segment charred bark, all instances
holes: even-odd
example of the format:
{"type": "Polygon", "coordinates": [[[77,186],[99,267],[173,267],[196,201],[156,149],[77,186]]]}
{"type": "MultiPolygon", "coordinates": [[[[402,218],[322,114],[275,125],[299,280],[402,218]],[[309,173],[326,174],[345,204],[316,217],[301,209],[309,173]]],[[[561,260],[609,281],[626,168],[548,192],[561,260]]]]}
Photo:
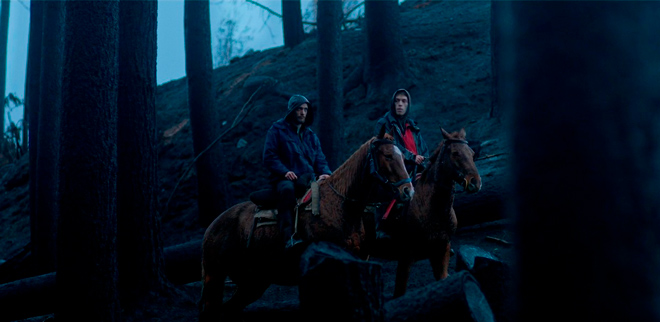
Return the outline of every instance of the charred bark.
{"type": "Polygon", "coordinates": [[[406,58],[401,38],[400,23],[400,8],[397,0],[365,0],[365,7],[366,33],[365,63],[363,79],[364,83],[368,84],[367,99],[382,102],[388,102],[393,92],[400,88],[405,88],[409,86],[407,80],[409,72],[406,58]]]}
{"type": "MultiPolygon", "coordinates": [[[[7,53],[9,19],[10,1],[8,0],[2,0],[0,8],[0,99],[2,99],[2,103],[0,103],[0,134],[4,134],[5,129],[4,118],[5,112],[4,105],[6,82],[7,53]]],[[[4,143],[4,138],[0,143],[0,148],[4,143]]]]}
{"type": "Polygon", "coordinates": [[[118,102],[118,150],[117,205],[119,285],[121,301],[124,308],[133,307],[151,292],[158,292],[164,289],[166,281],[163,269],[164,264],[158,212],[157,189],[158,185],[157,170],[156,103],[156,58],[157,46],[156,41],[157,1],[142,1],[120,0],[119,5],[119,73],[118,102]]]}
{"type": "Polygon", "coordinates": [[[428,285],[410,292],[385,304],[385,321],[434,321],[438,320],[455,321],[469,321],[490,322],[494,321],[492,311],[476,279],[467,271],[460,271],[443,280],[428,285]]]}
{"type": "Polygon", "coordinates": [[[40,220],[38,216],[37,183],[38,144],[40,100],[40,86],[42,39],[43,31],[43,1],[38,1],[30,2],[30,25],[28,47],[24,109],[24,126],[29,127],[28,140],[29,144],[29,203],[31,239],[31,246],[37,254],[43,249],[48,249],[49,245],[45,245],[39,240],[40,232],[40,220]]]}
{"type": "Polygon", "coordinates": [[[343,125],[343,72],[341,40],[341,22],[343,14],[341,1],[330,1],[322,0],[317,3],[318,9],[318,56],[317,68],[318,72],[319,104],[318,108],[320,117],[319,128],[319,139],[331,169],[336,169],[344,161],[341,157],[343,125]]]}
{"type": "Polygon", "coordinates": [[[301,4],[301,0],[282,0],[282,14],[283,34],[285,47],[294,47],[299,44],[304,40],[304,32],[302,19],[301,4]]]}
{"type": "Polygon", "coordinates": [[[225,182],[220,169],[221,159],[220,145],[212,145],[213,141],[219,136],[219,118],[214,105],[214,93],[212,85],[212,64],[209,1],[186,0],[184,6],[185,51],[186,59],[186,73],[188,85],[188,103],[193,139],[193,146],[195,157],[199,157],[196,162],[198,194],[198,208],[200,224],[205,227],[226,208],[226,194],[223,189],[225,182]]]}
{"type": "Polygon", "coordinates": [[[31,232],[32,240],[32,251],[36,273],[45,273],[54,270],[56,266],[56,243],[59,203],[58,199],[60,126],[63,54],[64,38],[64,1],[44,1],[43,6],[43,32],[41,58],[40,94],[38,121],[34,123],[39,125],[38,143],[30,153],[34,152],[37,156],[36,161],[36,178],[29,180],[36,183],[36,222],[31,232]]]}
{"type": "Polygon", "coordinates": [[[652,299],[660,297],[660,260],[658,256],[660,223],[658,215],[660,183],[660,141],[657,121],[660,117],[659,69],[648,67],[660,65],[660,39],[656,36],[660,25],[660,3],[654,2],[512,2],[514,30],[509,50],[521,58],[512,61],[514,126],[510,127],[513,147],[512,162],[515,228],[518,261],[516,279],[519,313],[515,321],[538,320],[538,312],[544,312],[544,320],[561,320],[570,315],[572,320],[613,321],[660,320],[660,312],[652,299]]]}
{"type": "Polygon", "coordinates": [[[66,1],[65,46],[62,91],[62,127],[60,184],[61,188],[59,229],[57,243],[57,306],[56,319],[66,321],[80,320],[115,321],[121,317],[117,291],[116,205],[117,155],[117,101],[118,67],[117,55],[118,41],[118,1],[66,1]]]}

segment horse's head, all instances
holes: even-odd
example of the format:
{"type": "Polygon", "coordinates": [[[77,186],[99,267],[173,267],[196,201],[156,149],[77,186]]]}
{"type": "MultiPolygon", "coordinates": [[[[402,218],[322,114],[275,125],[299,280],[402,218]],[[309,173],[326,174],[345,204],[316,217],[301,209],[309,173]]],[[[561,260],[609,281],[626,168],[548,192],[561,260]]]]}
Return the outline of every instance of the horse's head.
{"type": "Polygon", "coordinates": [[[474,193],[479,191],[481,187],[481,179],[474,161],[474,151],[468,146],[468,142],[465,138],[466,133],[464,128],[457,132],[449,133],[441,128],[443,139],[439,153],[434,156],[431,161],[435,163],[432,167],[438,167],[445,166],[449,168],[451,172],[451,176],[452,180],[458,183],[469,193],[474,193]]]}
{"type": "Polygon", "coordinates": [[[393,137],[387,133],[383,131],[372,141],[370,147],[370,173],[380,182],[390,188],[396,193],[401,201],[410,201],[414,194],[414,189],[409,175],[406,170],[401,150],[394,144],[393,137]]]}

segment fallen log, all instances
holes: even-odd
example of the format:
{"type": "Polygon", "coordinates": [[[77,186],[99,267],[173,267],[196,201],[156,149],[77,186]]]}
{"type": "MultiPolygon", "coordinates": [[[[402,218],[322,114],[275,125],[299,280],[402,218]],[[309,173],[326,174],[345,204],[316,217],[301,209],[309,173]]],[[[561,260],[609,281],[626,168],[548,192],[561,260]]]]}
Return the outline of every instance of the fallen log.
{"type": "Polygon", "coordinates": [[[56,301],[56,295],[55,272],[19,280],[0,285],[0,303],[2,303],[2,321],[12,321],[53,313],[55,309],[56,301]]]}
{"type": "Polygon", "coordinates": [[[402,321],[455,321],[494,322],[493,313],[476,279],[468,271],[464,270],[451,275],[447,278],[430,284],[424,287],[413,290],[398,298],[388,301],[385,305],[385,321],[391,322],[402,321]]]}
{"type": "Polygon", "coordinates": [[[300,307],[308,320],[318,320],[320,316],[327,321],[383,321],[382,306],[384,301],[382,275],[382,264],[364,261],[336,245],[328,242],[316,242],[309,246],[302,255],[300,262],[301,278],[299,286],[300,307]]]}
{"type": "Polygon", "coordinates": [[[511,191],[507,173],[509,160],[508,154],[502,154],[489,158],[485,158],[475,161],[482,179],[482,186],[479,192],[472,194],[468,194],[457,188],[454,203],[454,209],[456,213],[458,225],[460,227],[472,226],[476,224],[498,220],[505,218],[505,202],[509,197],[511,191]]]}
{"type": "Polygon", "coordinates": [[[165,270],[165,274],[170,282],[176,284],[185,284],[202,280],[201,279],[202,239],[194,240],[189,242],[164,248],[165,270]]]}
{"type": "MultiPolygon", "coordinates": [[[[52,272],[43,275],[35,276],[13,281],[5,284],[0,284],[0,303],[2,303],[2,311],[0,315],[0,321],[11,321],[53,313],[55,309],[56,286],[56,273],[52,272]]],[[[201,239],[177,245],[166,247],[164,251],[165,267],[165,272],[169,281],[174,284],[184,284],[201,280],[201,247],[202,243],[201,239]]]]}

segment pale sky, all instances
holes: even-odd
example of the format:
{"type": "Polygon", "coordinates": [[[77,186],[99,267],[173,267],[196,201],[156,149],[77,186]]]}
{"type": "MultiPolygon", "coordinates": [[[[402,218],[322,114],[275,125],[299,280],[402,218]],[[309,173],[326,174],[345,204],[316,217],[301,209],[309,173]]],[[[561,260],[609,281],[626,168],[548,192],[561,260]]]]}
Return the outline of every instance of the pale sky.
{"type": "MultiPolygon", "coordinates": [[[[244,43],[243,51],[236,54],[242,54],[249,49],[258,50],[263,50],[283,45],[283,37],[281,19],[270,14],[265,10],[243,0],[211,0],[210,12],[211,16],[212,45],[215,61],[216,51],[219,43],[218,39],[218,30],[224,20],[231,19],[237,21],[235,37],[244,43]]],[[[185,76],[185,63],[183,17],[184,0],[158,0],[158,24],[157,81],[159,85],[185,76]]],[[[13,93],[19,97],[24,98],[29,25],[29,0],[11,0],[8,42],[6,94],[13,93]]],[[[277,13],[281,13],[281,0],[257,0],[258,3],[269,8],[277,13]]],[[[308,21],[314,21],[316,17],[305,16],[305,12],[310,10],[314,0],[302,0],[303,20],[308,21]]],[[[22,119],[22,106],[11,111],[11,120],[15,122],[22,119]]],[[[7,111],[5,111],[5,124],[8,124],[7,111]]]]}

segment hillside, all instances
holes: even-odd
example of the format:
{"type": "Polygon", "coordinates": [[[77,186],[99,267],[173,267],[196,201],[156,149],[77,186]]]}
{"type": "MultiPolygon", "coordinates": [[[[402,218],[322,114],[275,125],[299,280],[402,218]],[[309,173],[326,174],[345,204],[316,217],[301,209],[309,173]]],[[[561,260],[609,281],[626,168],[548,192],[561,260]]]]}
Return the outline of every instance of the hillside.
{"type": "MultiPolygon", "coordinates": [[[[434,149],[441,141],[440,127],[450,131],[466,128],[468,140],[481,142],[481,156],[503,153],[506,149],[500,120],[488,118],[491,105],[490,6],[488,1],[411,1],[402,2],[401,29],[405,48],[413,79],[408,89],[412,97],[411,115],[418,121],[429,148],[434,149]]],[[[317,103],[316,84],[316,39],[311,35],[305,42],[292,49],[277,48],[249,53],[214,71],[217,108],[221,117],[217,122],[222,132],[228,130],[238,115],[240,120],[220,141],[224,155],[218,163],[223,165],[227,178],[228,199],[230,204],[247,200],[249,193],[266,184],[266,173],[261,164],[261,153],[266,132],[271,123],[284,115],[289,94],[299,93],[307,96],[313,103],[317,103]]],[[[196,198],[196,176],[193,168],[184,176],[193,158],[191,127],[188,121],[186,78],[182,78],[159,86],[157,93],[157,113],[160,193],[159,197],[162,219],[162,236],[165,247],[201,238],[205,229],[197,223],[196,198]]],[[[29,230],[27,155],[20,160],[0,169],[0,263],[21,252],[30,241],[29,230]]],[[[375,120],[387,110],[389,101],[374,103],[365,101],[365,86],[361,85],[345,94],[344,148],[341,159],[345,159],[371,136],[375,120]]],[[[361,30],[350,30],[342,34],[345,79],[360,63],[365,41],[361,30]]],[[[496,181],[505,160],[501,158],[489,158],[477,162],[483,180],[484,190],[496,181]]],[[[168,306],[190,308],[191,302],[168,304],[168,306]]],[[[475,222],[459,216],[459,226],[475,222]]],[[[193,287],[190,294],[194,298],[198,289],[193,287]]],[[[190,321],[184,317],[167,321],[190,321]]],[[[317,116],[313,130],[322,121],[317,116]]],[[[463,196],[459,193],[457,197],[458,203],[463,196]]],[[[193,316],[196,312],[181,313],[193,316]]]]}
{"type": "MultiPolygon", "coordinates": [[[[491,102],[491,79],[489,31],[489,2],[435,2],[416,8],[416,2],[403,4],[402,21],[415,23],[402,23],[404,44],[415,83],[409,88],[412,98],[411,113],[419,122],[428,145],[432,150],[441,141],[440,126],[450,131],[466,127],[469,140],[490,141],[499,137],[497,121],[488,118],[491,102]]],[[[284,115],[289,94],[301,93],[316,104],[316,40],[312,37],[293,49],[276,48],[247,55],[234,61],[231,65],[216,69],[214,74],[217,104],[221,116],[218,125],[223,131],[231,125],[259,84],[266,84],[245,107],[249,112],[237,126],[226,134],[219,143],[225,153],[223,160],[218,160],[226,169],[230,204],[246,200],[250,192],[265,184],[267,175],[261,164],[261,156],[265,134],[271,123],[284,115]]],[[[169,133],[180,128],[173,136],[161,139],[159,146],[161,191],[160,200],[163,205],[172,197],[163,218],[166,235],[166,245],[188,241],[187,236],[176,233],[182,228],[202,234],[204,228],[196,225],[196,185],[194,173],[184,178],[172,196],[174,186],[189,165],[193,154],[191,133],[186,102],[187,88],[185,78],[160,85],[158,92],[158,133],[169,133]]],[[[373,135],[375,120],[387,110],[389,102],[375,104],[365,101],[365,89],[363,84],[347,93],[345,98],[344,159],[373,135]]],[[[342,34],[345,79],[361,62],[362,45],[365,41],[361,31],[353,30],[342,34]]],[[[497,145],[485,147],[481,154],[497,153],[501,146],[497,145]]],[[[321,120],[317,118],[311,129],[315,130],[321,120]]]]}

